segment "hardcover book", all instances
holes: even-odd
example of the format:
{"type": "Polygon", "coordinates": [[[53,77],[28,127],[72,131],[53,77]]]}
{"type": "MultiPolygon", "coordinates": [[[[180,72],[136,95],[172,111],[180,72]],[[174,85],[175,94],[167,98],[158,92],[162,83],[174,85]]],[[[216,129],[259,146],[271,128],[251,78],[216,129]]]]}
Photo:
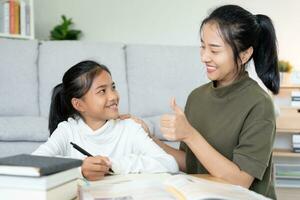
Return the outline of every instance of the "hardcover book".
{"type": "Polygon", "coordinates": [[[13,156],[5,157],[0,159],[0,174],[8,175],[31,176],[38,177],[48,175],[67,170],[73,168],[81,166],[82,160],[68,158],[56,157],[39,156],[26,154],[21,154],[13,156]]]}

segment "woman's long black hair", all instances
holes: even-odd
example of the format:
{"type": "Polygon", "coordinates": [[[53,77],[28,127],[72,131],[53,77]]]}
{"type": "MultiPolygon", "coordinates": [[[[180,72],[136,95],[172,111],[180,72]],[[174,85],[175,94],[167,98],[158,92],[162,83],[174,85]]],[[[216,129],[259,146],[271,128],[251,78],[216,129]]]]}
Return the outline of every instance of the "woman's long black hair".
{"type": "MultiPolygon", "coordinates": [[[[236,5],[226,5],[217,8],[202,22],[200,30],[201,31],[204,24],[209,23],[216,23],[225,42],[229,44],[232,48],[235,62],[237,67],[240,60],[239,53],[240,53],[248,49],[249,47],[253,47],[253,53],[252,57],[254,62],[256,71],[259,77],[267,88],[275,94],[279,93],[279,87],[280,83],[279,78],[278,64],[277,45],[275,30],[271,20],[268,16],[259,14],[260,15],[254,15],[241,7],[236,5]]],[[[246,70],[243,64],[242,69],[238,69],[238,72],[246,70]]]]}
{"type": "Polygon", "coordinates": [[[91,86],[95,76],[102,72],[103,70],[111,74],[107,67],[96,62],[88,60],[77,63],[64,73],[63,79],[61,83],[54,87],[52,95],[50,108],[49,119],[48,127],[51,135],[57,127],[60,122],[65,121],[70,117],[74,118],[78,115],[81,116],[76,109],[75,110],[71,103],[72,98],[80,98],[87,93],[91,86]]]}

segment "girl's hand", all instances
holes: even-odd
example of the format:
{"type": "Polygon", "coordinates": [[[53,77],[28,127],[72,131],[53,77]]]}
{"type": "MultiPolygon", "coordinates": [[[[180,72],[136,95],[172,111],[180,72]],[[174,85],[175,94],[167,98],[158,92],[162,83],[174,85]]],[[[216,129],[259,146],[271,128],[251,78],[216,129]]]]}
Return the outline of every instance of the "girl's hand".
{"type": "Polygon", "coordinates": [[[123,119],[127,119],[129,118],[133,119],[136,123],[140,124],[146,133],[148,133],[148,134],[151,138],[151,134],[149,129],[146,123],[142,120],[136,117],[129,114],[122,114],[124,115],[120,115],[119,118],[123,120],[123,119]]]}
{"type": "Polygon", "coordinates": [[[176,104],[175,99],[174,97],[171,101],[171,107],[174,112],[174,114],[170,114],[164,115],[161,117],[160,123],[161,127],[160,129],[166,139],[176,141],[184,141],[191,135],[193,128],[188,121],[182,109],[176,104]]]}
{"type": "Polygon", "coordinates": [[[109,169],[111,166],[111,164],[108,158],[106,157],[100,156],[97,156],[93,157],[89,157],[85,158],[81,167],[81,170],[82,174],[87,180],[92,181],[98,180],[104,177],[104,175],[109,173],[109,169]]]}

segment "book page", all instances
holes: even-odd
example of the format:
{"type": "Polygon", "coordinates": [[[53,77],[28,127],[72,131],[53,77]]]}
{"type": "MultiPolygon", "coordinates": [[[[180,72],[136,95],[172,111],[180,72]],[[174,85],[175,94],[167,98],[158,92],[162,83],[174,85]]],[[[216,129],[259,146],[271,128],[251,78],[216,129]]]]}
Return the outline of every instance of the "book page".
{"type": "Polygon", "coordinates": [[[239,199],[248,200],[264,200],[269,199],[261,195],[240,186],[239,186],[211,181],[195,177],[188,175],[176,175],[167,179],[164,183],[168,189],[168,191],[173,193],[178,199],[197,200],[208,199],[241,200],[239,199]]]}
{"type": "Polygon", "coordinates": [[[173,196],[165,190],[163,183],[167,178],[171,177],[171,175],[164,173],[160,174],[134,174],[122,175],[106,176],[103,180],[99,181],[88,181],[84,183],[82,181],[79,185],[79,195],[81,200],[107,200],[111,199],[118,200],[129,200],[133,199],[154,200],[176,200],[173,196]]]}

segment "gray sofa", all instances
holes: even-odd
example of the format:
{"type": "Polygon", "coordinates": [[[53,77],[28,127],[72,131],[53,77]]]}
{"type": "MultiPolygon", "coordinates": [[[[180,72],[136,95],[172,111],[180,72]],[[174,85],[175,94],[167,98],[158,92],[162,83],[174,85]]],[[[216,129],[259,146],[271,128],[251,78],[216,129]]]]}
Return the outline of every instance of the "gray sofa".
{"type": "MultiPolygon", "coordinates": [[[[159,118],[162,114],[171,112],[169,104],[171,97],[176,97],[177,103],[183,107],[190,90],[208,81],[206,77],[204,67],[200,64],[199,47],[180,46],[133,45],[94,43],[75,41],[33,41],[6,39],[0,39],[0,157],[22,153],[31,153],[42,143],[46,141],[49,136],[47,120],[49,110],[51,91],[53,87],[61,81],[64,72],[73,65],[82,60],[91,59],[106,65],[110,68],[114,80],[121,97],[120,108],[121,113],[130,113],[144,119],[156,136],[164,140],[159,130],[159,118]]],[[[174,147],[179,144],[171,142],[174,147]]]]}

